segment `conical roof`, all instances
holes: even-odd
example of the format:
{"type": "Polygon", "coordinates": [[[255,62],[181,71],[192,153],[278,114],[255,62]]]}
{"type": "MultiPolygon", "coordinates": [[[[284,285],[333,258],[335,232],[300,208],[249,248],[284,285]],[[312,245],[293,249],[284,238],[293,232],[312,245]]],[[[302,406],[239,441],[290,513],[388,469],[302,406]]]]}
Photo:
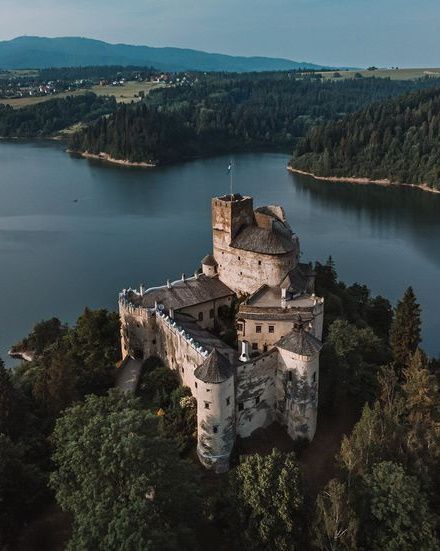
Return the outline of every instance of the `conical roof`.
{"type": "Polygon", "coordinates": [[[307,357],[312,357],[319,353],[322,347],[322,342],[313,335],[302,328],[296,328],[286,336],[279,341],[276,345],[278,347],[296,354],[307,357]]]}
{"type": "Polygon", "coordinates": [[[230,378],[233,374],[233,370],[231,365],[227,358],[220,353],[215,347],[204,362],[195,370],[194,374],[196,378],[206,383],[210,383],[214,384],[223,382],[230,378]]]}

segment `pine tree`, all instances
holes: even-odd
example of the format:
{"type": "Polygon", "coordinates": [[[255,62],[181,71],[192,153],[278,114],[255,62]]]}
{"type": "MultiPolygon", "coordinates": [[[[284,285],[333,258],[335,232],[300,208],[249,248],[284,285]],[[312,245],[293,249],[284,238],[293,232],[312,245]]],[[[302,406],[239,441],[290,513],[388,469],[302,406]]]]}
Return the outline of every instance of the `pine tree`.
{"type": "Polygon", "coordinates": [[[406,290],[402,299],[398,302],[390,333],[390,341],[394,358],[401,369],[408,365],[413,355],[421,341],[421,310],[411,286],[406,290]]]}
{"type": "Polygon", "coordinates": [[[16,393],[11,381],[8,371],[5,367],[3,362],[0,358],[0,432],[10,437],[15,433],[17,421],[17,398],[16,393]]]}

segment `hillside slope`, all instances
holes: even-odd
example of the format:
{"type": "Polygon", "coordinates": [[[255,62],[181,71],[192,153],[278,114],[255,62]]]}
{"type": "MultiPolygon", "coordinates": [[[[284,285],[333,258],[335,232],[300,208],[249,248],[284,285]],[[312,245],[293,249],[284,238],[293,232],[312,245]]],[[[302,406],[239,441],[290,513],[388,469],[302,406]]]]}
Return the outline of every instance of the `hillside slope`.
{"type": "Polygon", "coordinates": [[[261,57],[242,57],[211,53],[196,50],[167,47],[161,48],[120,44],[111,44],[101,41],[86,38],[72,37],[49,38],[24,36],[7,41],[0,41],[0,68],[7,69],[16,69],[58,67],[71,67],[97,65],[132,65],[153,66],[158,69],[172,71],[196,70],[201,71],[221,71],[240,72],[285,70],[322,68],[323,66],[309,63],[292,61],[288,59],[261,57]]]}
{"type": "Polygon", "coordinates": [[[360,112],[348,115],[338,121],[328,123],[312,128],[298,144],[290,167],[324,177],[367,178],[372,180],[387,179],[394,182],[419,185],[425,184],[435,189],[440,189],[440,88],[431,88],[371,105],[360,112]]]}
{"type": "Polygon", "coordinates": [[[428,85],[425,81],[413,82],[402,82],[383,79],[364,79],[339,82],[320,82],[289,78],[289,73],[270,73],[259,75],[236,75],[230,76],[207,74],[192,86],[159,89],[151,92],[144,102],[133,106],[119,107],[115,113],[75,134],[71,140],[70,149],[78,152],[95,154],[104,153],[116,159],[133,162],[149,162],[160,164],[207,155],[247,150],[288,150],[296,139],[305,135],[310,126],[319,122],[339,118],[342,113],[355,112],[370,103],[407,92],[428,85]]]}

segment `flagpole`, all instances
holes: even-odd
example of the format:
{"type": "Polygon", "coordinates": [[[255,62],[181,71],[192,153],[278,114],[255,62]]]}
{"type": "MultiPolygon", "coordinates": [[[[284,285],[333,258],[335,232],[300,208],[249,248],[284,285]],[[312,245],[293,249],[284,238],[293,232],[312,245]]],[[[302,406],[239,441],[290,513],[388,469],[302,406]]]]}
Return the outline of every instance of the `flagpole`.
{"type": "Polygon", "coordinates": [[[233,184],[232,167],[232,159],[230,162],[230,189],[231,203],[233,199],[233,184]]]}

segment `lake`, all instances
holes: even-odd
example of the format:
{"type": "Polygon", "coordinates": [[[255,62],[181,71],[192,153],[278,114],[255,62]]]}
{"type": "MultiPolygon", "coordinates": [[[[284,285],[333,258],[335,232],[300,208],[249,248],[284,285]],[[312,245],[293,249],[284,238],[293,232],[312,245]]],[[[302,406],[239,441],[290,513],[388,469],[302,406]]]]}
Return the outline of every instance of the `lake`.
{"type": "MultiPolygon", "coordinates": [[[[150,170],[121,168],[72,157],[63,152],[62,144],[39,142],[19,143],[1,142],[0,147],[0,356],[7,360],[7,348],[30,331],[35,322],[55,316],[72,324],[84,307],[117,309],[118,290],[143,283],[152,286],[180,276],[182,272],[192,274],[203,256],[211,250],[210,197],[229,192],[228,157],[218,157],[150,170]]],[[[234,191],[254,196],[256,205],[275,203],[283,206],[293,229],[300,237],[303,261],[325,260],[332,254],[339,275],[347,283],[360,282],[395,302],[409,285],[413,286],[423,309],[423,345],[430,354],[439,354],[440,280],[440,196],[417,190],[319,182],[286,172],[287,155],[266,153],[234,155],[234,191]]]]}

